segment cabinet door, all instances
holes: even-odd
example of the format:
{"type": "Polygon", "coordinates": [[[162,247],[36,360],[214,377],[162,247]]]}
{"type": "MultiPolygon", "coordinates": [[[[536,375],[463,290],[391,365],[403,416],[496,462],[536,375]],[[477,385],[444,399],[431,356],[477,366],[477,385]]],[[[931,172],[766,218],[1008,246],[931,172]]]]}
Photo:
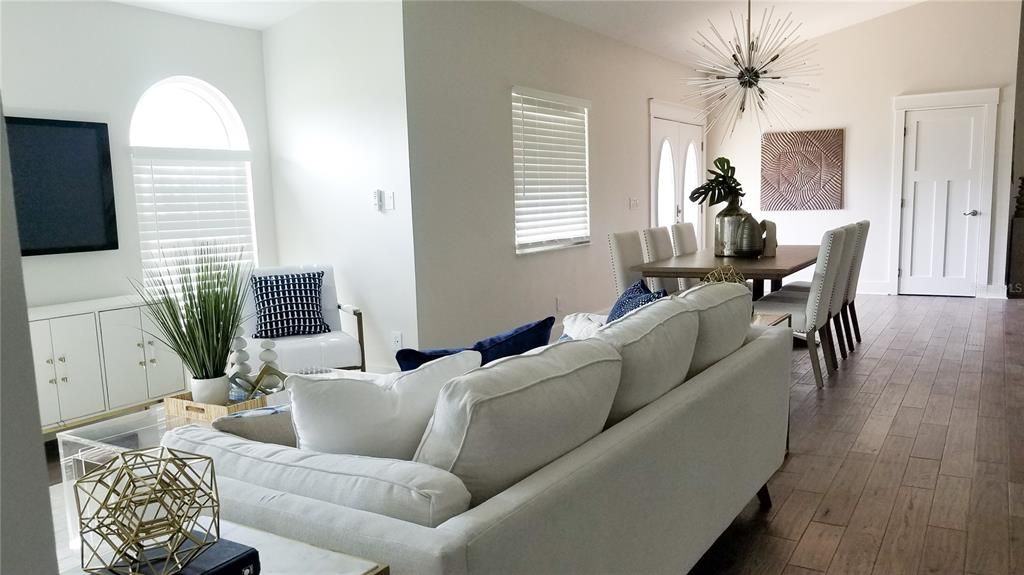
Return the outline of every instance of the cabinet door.
{"type": "Polygon", "coordinates": [[[156,398],[185,390],[184,368],[181,360],[173,351],[157,339],[154,335],[159,333],[156,327],[147,316],[143,313],[143,324],[148,380],[149,398],[156,398]]]}
{"type": "Polygon", "coordinates": [[[137,307],[100,312],[99,316],[102,337],[103,363],[105,369],[107,396],[110,409],[131,405],[146,401],[149,397],[146,380],[146,368],[140,319],[140,311],[137,307]]]}
{"type": "Polygon", "coordinates": [[[60,420],[60,416],[57,381],[55,372],[49,321],[43,320],[30,322],[30,336],[41,423],[44,426],[56,423],[60,420]]]}
{"type": "Polygon", "coordinates": [[[51,335],[56,363],[57,386],[62,420],[69,420],[104,411],[105,406],[97,328],[94,313],[59,318],[50,320],[51,335]]]}

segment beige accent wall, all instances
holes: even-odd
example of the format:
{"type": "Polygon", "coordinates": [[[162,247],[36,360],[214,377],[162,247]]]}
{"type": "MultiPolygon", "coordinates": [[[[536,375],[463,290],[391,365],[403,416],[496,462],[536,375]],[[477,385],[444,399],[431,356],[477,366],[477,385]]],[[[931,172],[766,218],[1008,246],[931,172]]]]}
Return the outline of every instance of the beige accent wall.
{"type": "Polygon", "coordinates": [[[860,292],[884,293],[893,283],[896,264],[890,261],[890,242],[899,242],[891,215],[893,197],[899,198],[900,189],[893,189],[893,149],[903,144],[893,139],[893,96],[1000,87],[996,148],[993,205],[985,210],[992,219],[989,284],[996,286],[979,296],[1003,293],[1011,182],[1010,176],[1020,7],[1018,2],[947,2],[929,1],[818,38],[815,59],[825,71],[813,81],[818,90],[806,99],[807,113],[789,115],[795,130],[845,128],[845,208],[837,211],[760,212],[760,139],[752,117],[730,135],[717,129],[708,136],[708,161],[722,155],[731,159],[747,194],[743,205],[757,217],[777,221],[780,243],[818,243],[823,230],[861,219],[872,221],[860,283],[860,292]]]}
{"type": "Polygon", "coordinates": [[[421,347],[463,345],[505,329],[550,315],[609,308],[614,296],[609,264],[607,233],[645,227],[649,224],[649,137],[648,98],[679,100],[686,89],[680,80],[688,74],[682,66],[516,4],[504,2],[408,2],[404,9],[405,57],[419,338],[421,347]],[[517,256],[514,251],[511,90],[516,85],[590,100],[590,154],[591,242],[588,246],[517,256]],[[640,199],[639,207],[629,210],[629,197],[640,199]]]}

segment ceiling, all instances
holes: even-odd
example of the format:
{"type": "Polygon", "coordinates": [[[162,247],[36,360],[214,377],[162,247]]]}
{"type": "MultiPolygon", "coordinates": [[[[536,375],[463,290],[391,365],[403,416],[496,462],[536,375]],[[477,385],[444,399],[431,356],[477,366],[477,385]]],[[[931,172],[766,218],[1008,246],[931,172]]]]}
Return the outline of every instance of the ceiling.
{"type": "MultiPolygon", "coordinates": [[[[709,30],[709,18],[725,36],[727,27],[731,32],[730,11],[739,14],[746,14],[746,2],[729,1],[549,1],[523,1],[527,6],[544,13],[576,24],[661,56],[683,63],[690,61],[687,53],[694,50],[693,39],[699,31],[709,30]]],[[[791,12],[794,20],[803,23],[800,32],[801,38],[814,38],[912,5],[922,0],[860,1],[838,0],[818,0],[811,2],[754,2],[752,10],[755,29],[765,9],[775,6],[775,18],[784,17],[791,12]]]]}
{"type": "Polygon", "coordinates": [[[285,1],[273,0],[263,1],[257,0],[229,1],[161,0],[115,0],[123,3],[168,13],[217,23],[258,30],[263,30],[289,17],[313,3],[305,0],[285,1]]]}

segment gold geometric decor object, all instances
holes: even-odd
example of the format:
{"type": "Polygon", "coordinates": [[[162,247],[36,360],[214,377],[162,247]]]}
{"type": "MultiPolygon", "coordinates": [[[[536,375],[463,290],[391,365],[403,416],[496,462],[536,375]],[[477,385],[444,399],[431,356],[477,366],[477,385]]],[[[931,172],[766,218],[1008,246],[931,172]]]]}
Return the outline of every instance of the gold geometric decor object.
{"type": "Polygon", "coordinates": [[[729,283],[746,284],[745,277],[731,265],[724,265],[713,270],[701,279],[705,283],[729,283]]]}
{"type": "Polygon", "coordinates": [[[219,502],[212,460],[207,457],[167,448],[153,448],[124,452],[75,482],[75,498],[80,520],[83,571],[98,575],[171,575],[179,573],[185,566],[219,539],[219,502]]]}
{"type": "Polygon", "coordinates": [[[761,209],[767,211],[816,210],[837,210],[843,208],[844,129],[839,129],[790,132],[771,132],[762,135],[761,159],[761,209]]]}

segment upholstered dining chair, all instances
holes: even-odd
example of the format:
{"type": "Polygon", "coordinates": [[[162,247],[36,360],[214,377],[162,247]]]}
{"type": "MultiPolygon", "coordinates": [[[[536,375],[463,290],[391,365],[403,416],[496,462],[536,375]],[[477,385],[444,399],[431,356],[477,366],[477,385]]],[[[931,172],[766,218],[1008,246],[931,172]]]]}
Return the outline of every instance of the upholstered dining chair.
{"type": "Polygon", "coordinates": [[[613,285],[616,291],[616,296],[622,294],[625,290],[642,277],[640,272],[631,271],[632,267],[645,263],[641,235],[637,230],[628,232],[610,233],[608,237],[613,285]]]}
{"type": "Polygon", "coordinates": [[[834,353],[829,325],[831,300],[838,274],[839,261],[842,257],[844,240],[846,233],[843,228],[828,231],[823,235],[809,291],[805,295],[798,292],[773,292],[754,302],[754,311],[762,313],[790,313],[792,320],[792,324],[795,332],[806,339],[813,373],[818,387],[823,387],[823,374],[819,361],[816,338],[818,335],[826,361],[826,367],[832,368],[835,363],[829,359],[834,353]]]}
{"type": "MultiPolygon", "coordinates": [[[[849,248],[853,251],[844,288],[840,298],[841,304],[838,317],[841,321],[843,330],[845,334],[845,344],[851,352],[854,348],[854,338],[858,344],[862,341],[854,303],[856,295],[860,272],[863,260],[868,231],[870,227],[870,221],[863,220],[846,227],[848,231],[853,230],[853,235],[848,235],[846,240],[849,248]]],[[[785,292],[807,292],[810,288],[810,283],[801,281],[787,284],[781,289],[785,292]]],[[[840,329],[837,323],[836,332],[840,329]]],[[[833,321],[838,321],[835,315],[833,321]]]]}
{"type": "MultiPolygon", "coordinates": [[[[673,251],[673,256],[680,256],[694,253],[698,251],[698,245],[694,227],[692,223],[678,223],[670,226],[673,251]]],[[[680,290],[685,290],[699,285],[701,281],[695,278],[679,278],[678,282],[680,290]]]]}
{"type": "MultiPolygon", "coordinates": [[[[674,251],[670,229],[666,226],[641,230],[640,234],[642,241],[642,250],[645,263],[673,257],[674,251]]],[[[676,278],[648,278],[649,287],[652,291],[665,290],[669,292],[674,292],[678,290],[676,278]]]]}

